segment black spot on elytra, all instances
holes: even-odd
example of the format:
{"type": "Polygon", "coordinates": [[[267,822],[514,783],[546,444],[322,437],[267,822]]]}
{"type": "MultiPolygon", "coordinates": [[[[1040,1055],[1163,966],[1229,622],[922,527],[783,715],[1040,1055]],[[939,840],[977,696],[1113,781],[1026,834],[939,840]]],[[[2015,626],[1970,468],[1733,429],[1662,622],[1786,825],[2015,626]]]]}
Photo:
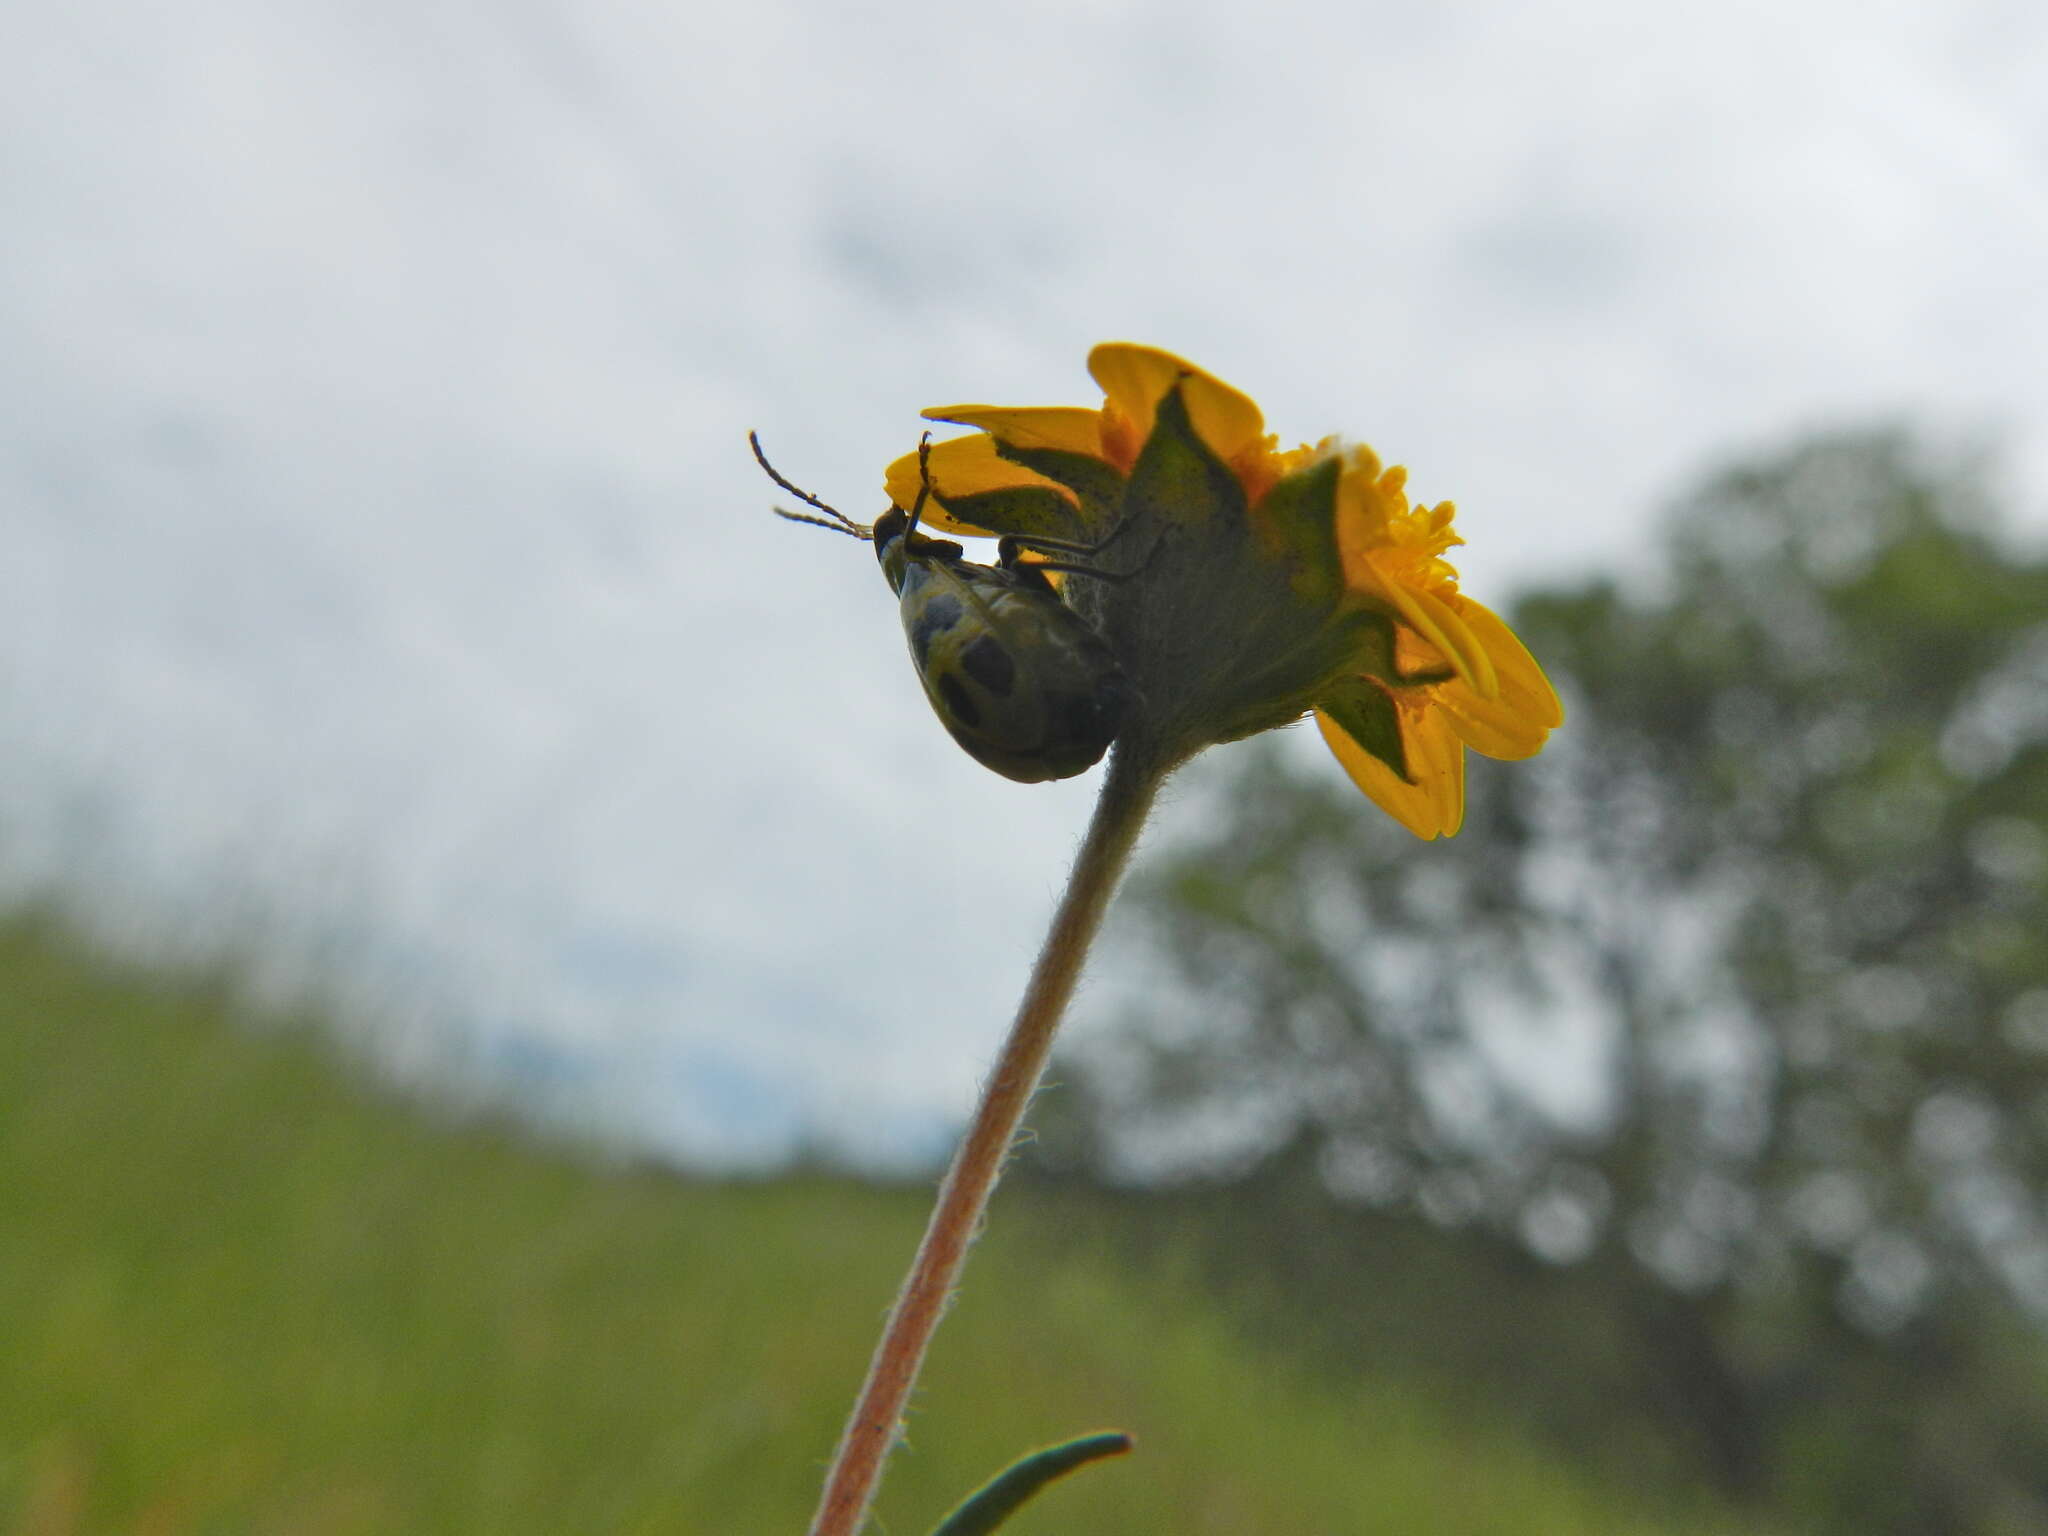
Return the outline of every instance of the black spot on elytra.
{"type": "Polygon", "coordinates": [[[973,679],[998,697],[1007,697],[1014,687],[1016,672],[1015,663],[999,641],[992,634],[983,634],[964,650],[961,656],[962,666],[973,679]]]}
{"type": "Polygon", "coordinates": [[[1120,700],[1108,698],[1100,694],[1063,693],[1050,694],[1045,702],[1052,728],[1059,739],[1074,743],[1106,742],[1114,735],[1120,720],[1120,700]]]}
{"type": "Polygon", "coordinates": [[[946,673],[938,679],[938,690],[945,702],[954,720],[959,724],[969,728],[977,727],[981,722],[980,712],[965,689],[953,675],[946,673]]]}
{"type": "Polygon", "coordinates": [[[964,609],[958,598],[950,594],[939,594],[923,606],[910,632],[910,642],[919,667],[925,666],[931,641],[939,634],[951,628],[962,616],[964,609]]]}

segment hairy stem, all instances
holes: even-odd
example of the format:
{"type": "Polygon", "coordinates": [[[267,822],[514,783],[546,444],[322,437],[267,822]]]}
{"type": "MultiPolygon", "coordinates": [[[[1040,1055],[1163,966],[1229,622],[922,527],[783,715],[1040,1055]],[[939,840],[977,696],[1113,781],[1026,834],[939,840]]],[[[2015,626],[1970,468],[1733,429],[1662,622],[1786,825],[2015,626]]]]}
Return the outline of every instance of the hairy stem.
{"type": "Polygon", "coordinates": [[[1110,761],[1093,817],[1006,1041],[942,1186],[922,1243],[891,1314],[834,1459],[809,1536],[855,1536],[866,1516],[918,1371],[1048,1057],[1062,1015],[1165,773],[1151,762],[1119,749],[1110,761]]]}

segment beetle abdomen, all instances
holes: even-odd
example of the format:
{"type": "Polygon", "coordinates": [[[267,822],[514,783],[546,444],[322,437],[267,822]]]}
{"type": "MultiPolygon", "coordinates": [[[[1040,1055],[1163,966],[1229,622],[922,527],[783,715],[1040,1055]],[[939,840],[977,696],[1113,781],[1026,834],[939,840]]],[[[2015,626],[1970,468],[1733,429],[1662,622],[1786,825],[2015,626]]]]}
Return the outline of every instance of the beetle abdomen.
{"type": "Polygon", "coordinates": [[[1072,777],[1098,762],[1120,729],[1128,700],[1128,686],[1107,644],[1045,584],[998,568],[935,561],[909,568],[900,595],[910,651],[932,706],[958,744],[983,765],[1017,782],[1037,782],[1072,777]]]}

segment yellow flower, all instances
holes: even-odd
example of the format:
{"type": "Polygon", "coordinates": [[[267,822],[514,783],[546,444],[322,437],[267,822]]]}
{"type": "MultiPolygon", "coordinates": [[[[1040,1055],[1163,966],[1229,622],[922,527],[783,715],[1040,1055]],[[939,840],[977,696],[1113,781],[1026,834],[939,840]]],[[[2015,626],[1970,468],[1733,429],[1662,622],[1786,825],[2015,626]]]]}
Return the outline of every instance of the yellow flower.
{"type": "MultiPolygon", "coordinates": [[[[926,417],[980,429],[932,447],[925,523],[942,532],[1031,536],[1105,546],[1098,562],[1119,579],[1068,578],[1067,600],[1108,639],[1142,701],[1119,741],[1119,751],[1147,751],[1166,767],[1212,744],[1292,721],[1312,709],[1333,752],[1358,785],[1401,824],[1424,839],[1456,833],[1463,818],[1464,748],[1511,760],[1535,754],[1563,712],[1538,664],[1495,613],[1461,594],[1445,552],[1457,544],[1451,503],[1411,506],[1402,468],[1384,468],[1369,448],[1330,440],[1282,451],[1249,397],[1167,352],[1113,342],[1093,349],[1088,368],[1106,395],[1101,408],[954,406],[926,410],[926,417]]],[[[884,478],[893,504],[911,507],[924,481],[914,452],[891,464],[884,478]]]]}

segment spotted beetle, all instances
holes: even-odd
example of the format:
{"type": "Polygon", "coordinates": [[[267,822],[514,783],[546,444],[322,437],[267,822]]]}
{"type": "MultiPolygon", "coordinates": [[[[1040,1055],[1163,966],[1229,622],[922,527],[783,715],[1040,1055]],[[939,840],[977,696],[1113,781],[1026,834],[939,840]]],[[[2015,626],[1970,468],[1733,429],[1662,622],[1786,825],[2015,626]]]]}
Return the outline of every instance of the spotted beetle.
{"type": "MultiPolygon", "coordinates": [[[[1039,782],[1073,777],[1099,761],[1120,729],[1132,691],[1109,645],[1061,597],[1046,572],[1074,572],[1116,581],[1120,574],[1073,561],[1022,561],[1023,550],[1087,557],[1104,547],[1036,537],[1002,537],[996,566],[968,562],[961,544],[920,534],[916,528],[932,489],[928,471],[910,512],[893,505],[870,526],[860,524],[788,481],[769,463],[754,433],[749,436],[756,458],[774,483],[827,516],[817,517],[776,508],[777,515],[872,541],[885,579],[897,595],[911,655],[929,703],[955,741],[980,763],[1016,782],[1039,782]]],[[[920,464],[928,462],[929,434],[920,447],[920,464]]]]}

